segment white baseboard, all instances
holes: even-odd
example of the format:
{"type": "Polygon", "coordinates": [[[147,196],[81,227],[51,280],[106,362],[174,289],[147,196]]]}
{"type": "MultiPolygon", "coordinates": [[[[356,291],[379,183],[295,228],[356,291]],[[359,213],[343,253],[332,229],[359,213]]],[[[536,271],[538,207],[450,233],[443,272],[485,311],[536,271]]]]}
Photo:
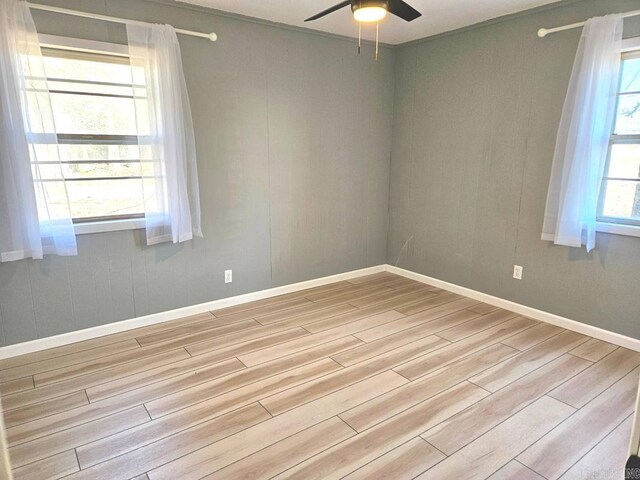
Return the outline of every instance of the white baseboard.
{"type": "Polygon", "coordinates": [[[68,333],[21,343],[0,348],[0,359],[4,359],[99,337],[169,321],[214,310],[277,296],[362,276],[385,271],[385,264],[362,269],[283,286],[199,304],[135,318],[68,333]]]}
{"type": "Polygon", "coordinates": [[[550,313],[474,290],[414,272],[390,265],[385,265],[385,270],[392,273],[424,283],[489,304],[511,311],[530,318],[551,324],[607,342],[640,352],[640,340],[636,339],[550,313]]]}
{"type": "Polygon", "coordinates": [[[129,330],[165,322],[218,309],[281,295],[384,271],[396,274],[511,311],[533,319],[548,323],[636,351],[640,351],[640,340],[632,338],[550,313],[421,274],[390,265],[385,264],[260,291],[250,293],[158,313],[77,331],[0,348],[0,359],[4,359],[129,330]]]}

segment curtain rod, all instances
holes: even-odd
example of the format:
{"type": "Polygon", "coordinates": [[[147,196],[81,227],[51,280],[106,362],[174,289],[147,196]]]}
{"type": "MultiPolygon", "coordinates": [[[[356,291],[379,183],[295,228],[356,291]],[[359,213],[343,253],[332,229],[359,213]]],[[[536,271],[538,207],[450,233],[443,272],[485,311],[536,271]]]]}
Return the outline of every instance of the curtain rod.
{"type": "MultiPolygon", "coordinates": [[[[544,28],[539,29],[537,33],[539,38],[543,38],[552,33],[568,30],[576,28],[583,27],[586,23],[586,21],[576,23],[562,26],[548,29],[544,28]]],[[[622,14],[622,17],[625,18],[640,15],[640,10],[636,10],[634,11],[630,11],[622,14]]]]}
{"type": "MultiPolygon", "coordinates": [[[[93,19],[115,23],[137,25],[148,25],[147,22],[138,21],[103,15],[79,11],[46,5],[32,3],[28,2],[28,6],[33,9],[69,15],[93,19]]],[[[216,41],[218,37],[216,33],[205,33],[179,29],[175,29],[177,33],[202,38],[206,38],[214,42],[216,41]]]]}

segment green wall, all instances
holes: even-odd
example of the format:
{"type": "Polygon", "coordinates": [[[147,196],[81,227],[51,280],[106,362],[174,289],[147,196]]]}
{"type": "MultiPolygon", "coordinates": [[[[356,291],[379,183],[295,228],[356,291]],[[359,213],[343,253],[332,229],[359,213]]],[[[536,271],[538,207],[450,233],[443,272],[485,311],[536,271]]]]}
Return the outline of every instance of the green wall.
{"type": "MultiPolygon", "coordinates": [[[[364,54],[358,57],[355,41],[217,15],[202,9],[138,0],[47,1],[47,3],[121,17],[173,24],[177,27],[219,34],[219,42],[179,35],[194,122],[197,147],[204,238],[178,245],[145,246],[142,230],[79,236],[79,256],[70,258],[48,257],[42,261],[24,261],[0,264],[0,345],[7,345],[125,319],[384,263],[386,258],[386,243],[393,90],[394,51],[383,47],[379,63],[372,60],[372,47],[367,46],[364,54]],[[223,270],[233,268],[233,284],[224,285],[223,270]]],[[[127,43],[123,26],[49,13],[33,12],[39,32],[106,41],[127,43]]]]}
{"type": "MultiPolygon", "coordinates": [[[[559,247],[540,240],[547,191],[558,124],[581,30],[577,29],[538,39],[537,29],[579,22],[596,15],[638,9],[637,0],[587,0],[578,2],[563,2],[550,9],[543,9],[408,45],[397,51],[390,200],[390,227],[388,245],[388,262],[410,270],[636,338],[640,338],[640,238],[599,233],[597,249],[589,254],[582,250],[559,247]],[[525,266],[522,281],[512,279],[513,264],[525,266]]],[[[625,23],[625,36],[639,35],[637,20],[625,23]]]]}
{"type": "MultiPolygon", "coordinates": [[[[380,62],[355,54],[354,41],[239,18],[161,0],[85,0],[81,9],[110,15],[157,22],[221,35],[217,44],[181,35],[180,40],[195,126],[205,238],[183,244],[146,247],[141,230],[79,236],[80,256],[0,264],[0,345],[11,344],[387,262],[408,269],[640,339],[640,238],[599,234],[596,252],[556,247],[539,239],[557,127],[580,32],[573,30],[537,39],[537,28],[567,24],[605,13],[637,9],[637,0],[594,0],[568,1],[392,49],[383,47],[380,62]],[[525,267],[521,282],[511,278],[514,263],[525,267]],[[234,269],[234,283],[223,284],[223,269],[234,269]]],[[[126,42],[124,27],[37,11],[34,16],[40,32],[122,43],[126,42]]],[[[640,21],[627,21],[625,36],[640,35],[640,21]]],[[[79,9],[73,0],[46,0],[55,5],[79,9]]]]}

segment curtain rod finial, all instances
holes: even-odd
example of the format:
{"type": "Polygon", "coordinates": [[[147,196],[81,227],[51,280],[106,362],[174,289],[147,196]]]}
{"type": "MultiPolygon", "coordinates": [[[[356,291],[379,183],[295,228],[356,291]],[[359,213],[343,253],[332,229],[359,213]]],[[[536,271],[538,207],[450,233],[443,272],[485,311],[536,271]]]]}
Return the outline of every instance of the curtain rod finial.
{"type": "Polygon", "coordinates": [[[208,35],[208,38],[213,42],[217,41],[218,37],[218,35],[214,32],[213,32],[208,35]]]}
{"type": "Polygon", "coordinates": [[[548,34],[548,30],[544,28],[540,28],[537,33],[538,37],[540,38],[544,38],[548,34]]]}

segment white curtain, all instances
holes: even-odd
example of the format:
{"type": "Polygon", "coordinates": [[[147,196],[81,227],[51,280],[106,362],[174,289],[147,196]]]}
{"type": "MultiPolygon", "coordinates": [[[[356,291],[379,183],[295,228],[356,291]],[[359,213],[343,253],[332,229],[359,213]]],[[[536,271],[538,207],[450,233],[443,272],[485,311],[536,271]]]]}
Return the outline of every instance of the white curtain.
{"type": "Polygon", "coordinates": [[[61,164],[51,102],[44,70],[44,65],[34,23],[26,1],[0,0],[0,261],[12,261],[30,257],[40,260],[44,254],[77,255],[75,236],[61,164]],[[46,169],[39,163],[46,160],[46,169]]]}
{"type": "Polygon", "coordinates": [[[544,219],[542,239],[552,241],[556,244],[574,247],[586,246],[587,252],[595,248],[597,205],[615,115],[616,95],[619,84],[623,19],[619,14],[589,19],[582,32],[558,131],[544,219]]]}
{"type": "Polygon", "coordinates": [[[135,88],[135,97],[139,144],[143,160],[146,233],[148,245],[171,241],[175,243],[186,241],[201,235],[199,192],[197,173],[195,145],[191,113],[182,66],[180,50],[175,30],[169,25],[150,24],[146,25],[127,25],[130,58],[136,85],[144,84],[147,88],[135,88]]]}

